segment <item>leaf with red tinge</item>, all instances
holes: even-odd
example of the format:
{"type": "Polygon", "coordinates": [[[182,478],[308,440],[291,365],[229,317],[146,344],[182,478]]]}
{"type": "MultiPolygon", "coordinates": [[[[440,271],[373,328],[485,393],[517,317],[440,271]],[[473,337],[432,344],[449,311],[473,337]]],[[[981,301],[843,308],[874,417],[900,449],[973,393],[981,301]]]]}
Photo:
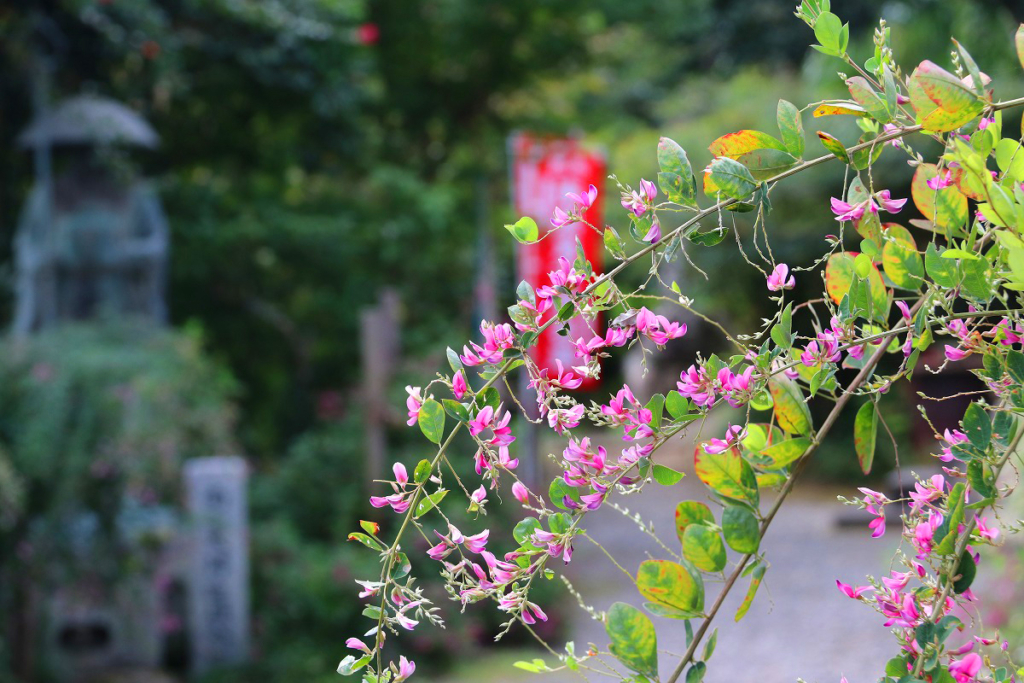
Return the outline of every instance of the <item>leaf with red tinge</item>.
{"type": "Polygon", "coordinates": [[[677,609],[699,613],[703,610],[704,598],[703,582],[699,574],[694,574],[683,565],[665,560],[647,560],[642,563],[638,570],[636,581],[639,592],[650,601],[677,609]]]}
{"type": "Polygon", "coordinates": [[[847,80],[847,85],[854,100],[873,118],[883,123],[890,121],[892,117],[885,102],[868,82],[867,80],[860,76],[856,76],[847,80]]]}
{"type": "Polygon", "coordinates": [[[742,130],[721,136],[710,144],[709,149],[713,155],[728,157],[734,159],[749,152],[760,149],[774,149],[786,152],[786,146],[774,137],[764,132],[752,130],[742,130]]]}
{"type": "Polygon", "coordinates": [[[774,401],[774,411],[777,422],[782,429],[791,434],[809,434],[812,426],[810,412],[804,400],[800,388],[791,380],[783,376],[777,376],[768,381],[768,387],[774,401]]]}
{"type": "Polygon", "coordinates": [[[818,130],[817,134],[823,146],[840,160],[848,164],[850,160],[848,153],[843,143],[833,136],[818,130]]]}
{"type": "Polygon", "coordinates": [[[908,90],[912,106],[923,129],[928,132],[948,132],[960,127],[980,115],[984,108],[985,104],[966,83],[932,62],[925,60],[915,69],[908,81],[908,90]]]}
{"type": "Polygon", "coordinates": [[[850,115],[860,117],[865,117],[869,116],[868,112],[861,106],[852,102],[833,102],[831,103],[824,103],[815,108],[812,114],[815,117],[842,115],[850,115]]]}
{"type": "Polygon", "coordinates": [[[715,492],[725,497],[746,502],[756,507],[759,501],[759,494],[755,476],[750,466],[741,456],[738,449],[734,447],[717,454],[706,453],[703,442],[697,446],[695,452],[695,471],[699,479],[715,492]]]}
{"type": "Polygon", "coordinates": [[[864,474],[870,473],[875,452],[877,432],[877,414],[874,402],[868,402],[861,406],[856,415],[854,429],[854,444],[859,464],[864,474]]]}
{"type": "Polygon", "coordinates": [[[735,618],[736,622],[740,621],[746,614],[750,608],[754,598],[761,583],[766,570],[765,565],[759,564],[753,571],[751,581],[743,601],[736,613],[735,618]]]}

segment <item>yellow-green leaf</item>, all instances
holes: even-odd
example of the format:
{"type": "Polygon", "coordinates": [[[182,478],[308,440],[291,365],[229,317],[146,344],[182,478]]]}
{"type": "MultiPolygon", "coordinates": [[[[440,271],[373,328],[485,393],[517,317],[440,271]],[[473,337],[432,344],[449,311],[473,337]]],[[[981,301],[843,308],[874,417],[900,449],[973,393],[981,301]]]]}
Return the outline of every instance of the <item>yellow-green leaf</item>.
{"type": "Polygon", "coordinates": [[[913,237],[907,229],[897,224],[887,224],[887,228],[884,233],[883,266],[886,274],[896,287],[915,291],[919,289],[925,276],[923,260],[917,249],[913,237]]]}
{"type": "Polygon", "coordinates": [[[864,474],[868,474],[872,467],[875,449],[877,430],[877,414],[874,402],[868,402],[861,406],[856,415],[854,427],[854,444],[859,464],[864,474]]]}
{"type": "Polygon", "coordinates": [[[928,181],[940,174],[935,164],[921,164],[916,170],[912,181],[911,194],[915,205],[922,214],[940,228],[953,230],[954,234],[958,234],[966,223],[968,215],[967,197],[953,184],[937,190],[928,187],[928,181]]]}
{"type": "Polygon", "coordinates": [[[730,448],[718,454],[707,453],[704,449],[704,443],[697,446],[695,457],[695,472],[702,482],[718,494],[728,498],[747,502],[754,506],[758,504],[759,497],[756,479],[750,466],[741,456],[737,448],[730,448]]]}
{"type": "Polygon", "coordinates": [[[613,655],[628,668],[648,678],[656,679],[658,675],[657,660],[657,641],[655,628],[650,619],[638,609],[625,603],[617,602],[612,605],[606,616],[605,628],[611,642],[609,648],[613,655]]]}
{"type": "Polygon", "coordinates": [[[699,613],[703,608],[704,593],[702,581],[699,574],[695,574],[681,564],[664,560],[647,560],[640,565],[637,575],[637,585],[640,593],[650,601],[676,609],[699,613]]]}
{"type": "Polygon", "coordinates": [[[811,420],[809,408],[804,401],[800,388],[791,380],[783,376],[777,376],[768,381],[768,386],[774,401],[774,413],[779,426],[788,433],[795,434],[808,434],[811,429],[811,420]]]}
{"type": "Polygon", "coordinates": [[[691,524],[686,528],[682,541],[683,556],[698,568],[707,572],[718,572],[725,566],[727,558],[723,541],[719,533],[706,524],[691,524]]]}

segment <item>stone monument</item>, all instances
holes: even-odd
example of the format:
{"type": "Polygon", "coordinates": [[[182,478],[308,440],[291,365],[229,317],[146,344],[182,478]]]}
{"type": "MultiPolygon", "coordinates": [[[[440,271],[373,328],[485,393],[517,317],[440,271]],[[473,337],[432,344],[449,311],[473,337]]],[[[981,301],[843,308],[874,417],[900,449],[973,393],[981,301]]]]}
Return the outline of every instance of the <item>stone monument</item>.
{"type": "Polygon", "coordinates": [[[193,672],[201,674],[213,668],[243,662],[247,659],[249,644],[249,576],[246,481],[247,468],[244,460],[234,455],[190,459],[185,466],[186,498],[191,530],[191,564],[189,574],[189,629],[193,672]]]}
{"type": "Polygon", "coordinates": [[[72,97],[37,118],[19,137],[20,146],[34,150],[36,161],[36,180],[17,227],[15,246],[17,281],[17,298],[13,332],[23,336],[63,321],[91,319],[106,315],[143,317],[161,323],[167,319],[163,293],[168,249],[168,227],[153,187],[111,162],[117,149],[127,146],[154,148],[160,139],[145,120],[123,105],[108,99],[92,96],[72,97]],[[61,172],[51,179],[52,160],[61,162],[61,172]]]}

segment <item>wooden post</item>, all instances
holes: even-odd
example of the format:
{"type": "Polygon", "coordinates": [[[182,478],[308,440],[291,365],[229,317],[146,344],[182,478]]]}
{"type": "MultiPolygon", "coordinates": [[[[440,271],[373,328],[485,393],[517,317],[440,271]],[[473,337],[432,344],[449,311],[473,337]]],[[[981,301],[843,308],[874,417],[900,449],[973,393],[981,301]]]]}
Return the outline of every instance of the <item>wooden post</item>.
{"type": "Polygon", "coordinates": [[[380,479],[385,470],[387,446],[386,439],[386,429],[392,412],[388,406],[387,393],[393,366],[398,354],[398,320],[399,296],[394,290],[386,289],[381,294],[377,305],[364,309],[360,313],[360,342],[363,374],[362,391],[362,401],[365,408],[364,433],[366,456],[366,476],[370,479],[380,479]]]}

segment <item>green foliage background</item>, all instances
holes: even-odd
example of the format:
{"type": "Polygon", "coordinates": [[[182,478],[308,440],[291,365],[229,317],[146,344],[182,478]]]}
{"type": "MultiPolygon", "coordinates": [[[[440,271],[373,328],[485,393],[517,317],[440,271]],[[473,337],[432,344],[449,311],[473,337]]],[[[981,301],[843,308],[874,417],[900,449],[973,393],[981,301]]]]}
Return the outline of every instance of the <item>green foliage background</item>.
{"type": "MultiPolygon", "coordinates": [[[[779,96],[799,104],[842,94],[832,61],[807,49],[810,33],[792,14],[793,0],[637,0],[261,0],[28,0],[0,8],[0,153],[0,257],[10,286],[10,243],[18,210],[32,179],[30,158],[14,149],[14,138],[30,119],[35,54],[54,54],[54,96],[91,90],[123,100],[146,115],[164,138],[160,151],[136,157],[145,172],[158,179],[174,237],[169,297],[174,324],[201,327],[205,349],[238,380],[238,439],[258,466],[254,500],[257,605],[262,647],[279,652],[281,638],[302,626],[308,642],[281,656],[273,677],[320,670],[325,652],[336,654],[347,616],[330,612],[355,585],[331,572],[356,568],[350,552],[339,547],[363,499],[358,418],[358,313],[382,286],[397,287],[402,299],[403,377],[415,385],[444,364],[440,351],[471,334],[474,245],[482,228],[497,234],[500,292],[511,292],[510,246],[499,226],[509,218],[504,137],[515,128],[562,134],[576,130],[607,150],[611,166],[626,183],[654,175],[657,136],[668,135],[686,147],[696,169],[711,161],[705,145],[723,133],[745,128],[772,130],[779,96]],[[340,392],[349,413],[337,425],[318,418],[317,405],[324,392],[340,392]],[[360,26],[378,27],[379,41],[360,39],[360,26]]],[[[999,92],[1019,92],[1022,84],[1012,52],[1011,33],[1024,16],[1014,0],[834,1],[834,10],[852,23],[853,54],[867,53],[876,16],[885,16],[906,64],[946,54],[954,34],[990,72],[999,92]]],[[[836,224],[823,198],[839,192],[842,168],[828,166],[779,191],[772,222],[779,259],[803,263],[836,224]]],[[[764,284],[752,269],[733,269],[740,274],[727,288],[689,272],[684,284],[703,310],[739,327],[756,325],[760,313],[748,303],[764,284]]],[[[884,154],[878,171],[905,184],[892,194],[906,197],[911,171],[893,154],[884,154]]],[[[703,249],[696,263],[710,273],[729,267],[734,251],[703,249]]],[[[820,127],[850,143],[856,134],[849,123],[822,121],[820,127]]],[[[11,289],[0,298],[0,315],[10,318],[11,289]]],[[[614,206],[614,184],[604,190],[614,206]]]]}

